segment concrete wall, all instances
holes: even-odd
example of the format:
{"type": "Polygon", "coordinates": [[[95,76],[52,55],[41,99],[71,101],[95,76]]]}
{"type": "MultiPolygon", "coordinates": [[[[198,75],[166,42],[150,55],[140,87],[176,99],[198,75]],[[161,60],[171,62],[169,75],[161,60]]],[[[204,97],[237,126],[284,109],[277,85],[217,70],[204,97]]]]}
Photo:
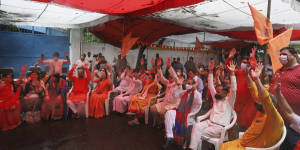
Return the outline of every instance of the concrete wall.
{"type": "Polygon", "coordinates": [[[69,37],[65,36],[53,36],[37,34],[28,33],[10,32],[6,32],[0,31],[0,68],[4,68],[11,67],[14,69],[14,73],[17,78],[19,74],[21,66],[26,64],[30,66],[34,64],[39,58],[40,60],[41,53],[44,53],[46,59],[52,58],[54,52],[59,52],[61,58],[64,58],[64,51],[68,51],[70,43],[69,42],[69,37]]]}
{"type": "Polygon", "coordinates": [[[80,58],[81,50],[81,36],[82,34],[81,29],[71,29],[70,34],[70,45],[69,49],[70,53],[70,57],[71,63],[69,64],[72,64],[76,62],[76,60],[80,58]]]}

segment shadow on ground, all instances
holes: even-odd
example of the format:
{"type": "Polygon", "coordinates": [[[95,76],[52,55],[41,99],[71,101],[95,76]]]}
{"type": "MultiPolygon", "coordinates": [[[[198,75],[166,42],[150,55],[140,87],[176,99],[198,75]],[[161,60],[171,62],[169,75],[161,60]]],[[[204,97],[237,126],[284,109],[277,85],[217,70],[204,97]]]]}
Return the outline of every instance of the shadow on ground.
{"type": "MultiPolygon", "coordinates": [[[[161,150],[161,146],[164,142],[164,131],[158,129],[148,128],[142,125],[137,127],[131,127],[127,125],[128,118],[114,115],[101,119],[73,120],[51,121],[46,121],[33,125],[23,124],[19,127],[13,130],[5,132],[0,132],[0,150],[161,150]]],[[[174,146],[169,149],[171,150],[179,150],[179,147],[174,146]]]]}

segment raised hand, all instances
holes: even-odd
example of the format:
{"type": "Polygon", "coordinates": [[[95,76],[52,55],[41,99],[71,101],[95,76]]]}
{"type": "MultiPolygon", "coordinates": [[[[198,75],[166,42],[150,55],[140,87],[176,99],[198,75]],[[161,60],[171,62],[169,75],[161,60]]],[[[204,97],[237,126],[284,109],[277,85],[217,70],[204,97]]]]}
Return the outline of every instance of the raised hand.
{"type": "Polygon", "coordinates": [[[220,63],[219,67],[221,72],[222,71],[224,70],[224,64],[222,63],[220,63]]]}
{"type": "Polygon", "coordinates": [[[76,69],[77,65],[78,64],[73,64],[72,67],[72,69],[76,69]]]}
{"type": "Polygon", "coordinates": [[[230,72],[234,72],[236,67],[236,63],[231,62],[230,65],[227,66],[227,68],[228,68],[230,72]]]}
{"type": "Polygon", "coordinates": [[[158,58],[157,61],[157,67],[160,67],[162,64],[161,58],[158,58]]]}
{"type": "Polygon", "coordinates": [[[154,81],[158,81],[158,74],[156,74],[155,77],[154,81]]]}
{"type": "Polygon", "coordinates": [[[211,60],[209,63],[209,71],[212,72],[213,72],[215,62],[214,64],[214,60],[211,60]]]}
{"type": "Polygon", "coordinates": [[[256,69],[251,71],[252,77],[256,79],[260,79],[259,78],[262,72],[263,68],[264,67],[262,63],[258,63],[260,64],[257,64],[256,69]]]}
{"type": "Polygon", "coordinates": [[[220,76],[221,72],[221,70],[219,68],[216,72],[216,76],[220,76]]]}
{"type": "Polygon", "coordinates": [[[245,71],[246,75],[249,75],[251,71],[252,67],[250,64],[247,64],[247,67],[245,71]]]}
{"type": "Polygon", "coordinates": [[[67,57],[68,57],[68,53],[69,52],[65,51],[64,56],[67,57]]]}
{"type": "Polygon", "coordinates": [[[142,57],[141,61],[141,65],[144,65],[144,59],[142,57]]]}
{"type": "Polygon", "coordinates": [[[155,62],[154,56],[151,61],[152,66],[156,65],[154,64],[155,62]]]}
{"type": "Polygon", "coordinates": [[[275,77],[274,87],[277,93],[280,93],[281,91],[281,82],[279,73],[277,73],[276,72],[275,77]]]}
{"type": "Polygon", "coordinates": [[[171,60],[169,56],[167,62],[167,67],[171,67],[171,60]]]}
{"type": "Polygon", "coordinates": [[[229,54],[229,58],[233,58],[233,57],[236,53],[236,49],[234,47],[230,52],[229,54]]]}
{"type": "Polygon", "coordinates": [[[85,63],[83,67],[85,68],[83,69],[88,69],[89,68],[89,64],[85,63]]]}
{"type": "Polygon", "coordinates": [[[28,66],[26,65],[24,65],[23,67],[22,65],[21,72],[25,72],[28,66]]]}
{"type": "Polygon", "coordinates": [[[252,51],[250,55],[250,59],[251,58],[255,57],[255,55],[257,48],[255,45],[252,49],[252,51]]]}

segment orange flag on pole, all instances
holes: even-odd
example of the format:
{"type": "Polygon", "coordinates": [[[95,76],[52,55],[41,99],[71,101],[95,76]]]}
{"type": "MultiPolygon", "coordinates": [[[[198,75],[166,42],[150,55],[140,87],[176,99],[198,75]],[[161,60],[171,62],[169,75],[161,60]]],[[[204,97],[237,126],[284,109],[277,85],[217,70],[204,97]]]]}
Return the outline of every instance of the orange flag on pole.
{"type": "Polygon", "coordinates": [[[268,47],[268,51],[267,51],[271,58],[273,70],[274,73],[279,69],[283,66],[282,65],[279,60],[280,56],[280,51],[279,51],[281,48],[286,47],[289,45],[291,36],[292,35],[293,27],[291,28],[277,36],[271,40],[269,42],[268,47]]]}
{"type": "Polygon", "coordinates": [[[202,47],[202,46],[198,38],[196,36],[195,48],[194,49],[194,53],[198,53],[202,47]]]}
{"type": "Polygon", "coordinates": [[[248,3],[250,9],[252,14],[252,17],[254,21],[254,26],[258,43],[262,46],[263,45],[273,38],[273,30],[271,21],[261,13],[257,10],[254,8],[248,3]]]}
{"type": "Polygon", "coordinates": [[[132,36],[131,38],[131,33],[129,33],[123,38],[122,43],[122,51],[121,58],[123,59],[129,51],[134,45],[137,41],[139,38],[137,37],[133,38],[132,36]]]}

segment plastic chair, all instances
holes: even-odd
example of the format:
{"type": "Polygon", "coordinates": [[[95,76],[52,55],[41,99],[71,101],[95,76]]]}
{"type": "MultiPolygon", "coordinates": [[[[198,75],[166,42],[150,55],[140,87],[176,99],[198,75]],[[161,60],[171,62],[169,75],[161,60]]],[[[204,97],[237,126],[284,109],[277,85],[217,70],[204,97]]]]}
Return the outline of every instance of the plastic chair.
{"type": "Polygon", "coordinates": [[[144,113],[145,117],[145,124],[148,125],[149,121],[149,113],[151,105],[151,102],[154,100],[156,100],[155,105],[157,102],[159,101],[157,101],[160,96],[161,96],[159,91],[157,95],[158,96],[155,96],[151,98],[150,99],[148,102],[147,107],[145,109],[145,115],[144,113]]]}
{"type": "MultiPolygon", "coordinates": [[[[108,94],[108,98],[106,99],[104,104],[105,106],[105,112],[106,116],[108,116],[110,111],[109,108],[109,104],[110,94],[108,94]]],[[[113,90],[115,88],[114,84],[113,86],[113,90]]]]}
{"type": "MultiPolygon", "coordinates": [[[[85,117],[88,118],[89,106],[89,98],[91,91],[89,87],[88,89],[87,96],[85,104],[85,117]]],[[[68,98],[70,94],[72,91],[73,87],[72,87],[67,94],[67,101],[68,99],[68,98]]],[[[69,110],[69,107],[66,108],[69,110]]],[[[69,112],[68,110],[67,112],[69,112]]]]}
{"type": "MultiPolygon", "coordinates": [[[[232,128],[235,124],[237,119],[237,115],[235,111],[233,109],[232,111],[232,118],[231,123],[227,126],[225,126],[222,130],[220,138],[212,138],[204,136],[200,137],[204,140],[205,140],[210,143],[214,145],[215,146],[215,150],[219,150],[221,145],[224,141],[224,139],[227,140],[227,131],[232,128]]],[[[202,120],[208,118],[210,114],[211,113],[207,113],[205,117],[204,115],[202,120]]],[[[211,111],[210,109],[209,111],[211,111]]]]}
{"type": "MultiPolygon", "coordinates": [[[[286,128],[284,125],[283,130],[283,131],[281,139],[274,145],[270,147],[266,148],[259,148],[245,147],[245,150],[278,150],[283,142],[285,138],[287,133],[286,128]]],[[[243,138],[242,137],[244,133],[245,132],[240,132],[239,134],[239,138],[243,138]]]]}

